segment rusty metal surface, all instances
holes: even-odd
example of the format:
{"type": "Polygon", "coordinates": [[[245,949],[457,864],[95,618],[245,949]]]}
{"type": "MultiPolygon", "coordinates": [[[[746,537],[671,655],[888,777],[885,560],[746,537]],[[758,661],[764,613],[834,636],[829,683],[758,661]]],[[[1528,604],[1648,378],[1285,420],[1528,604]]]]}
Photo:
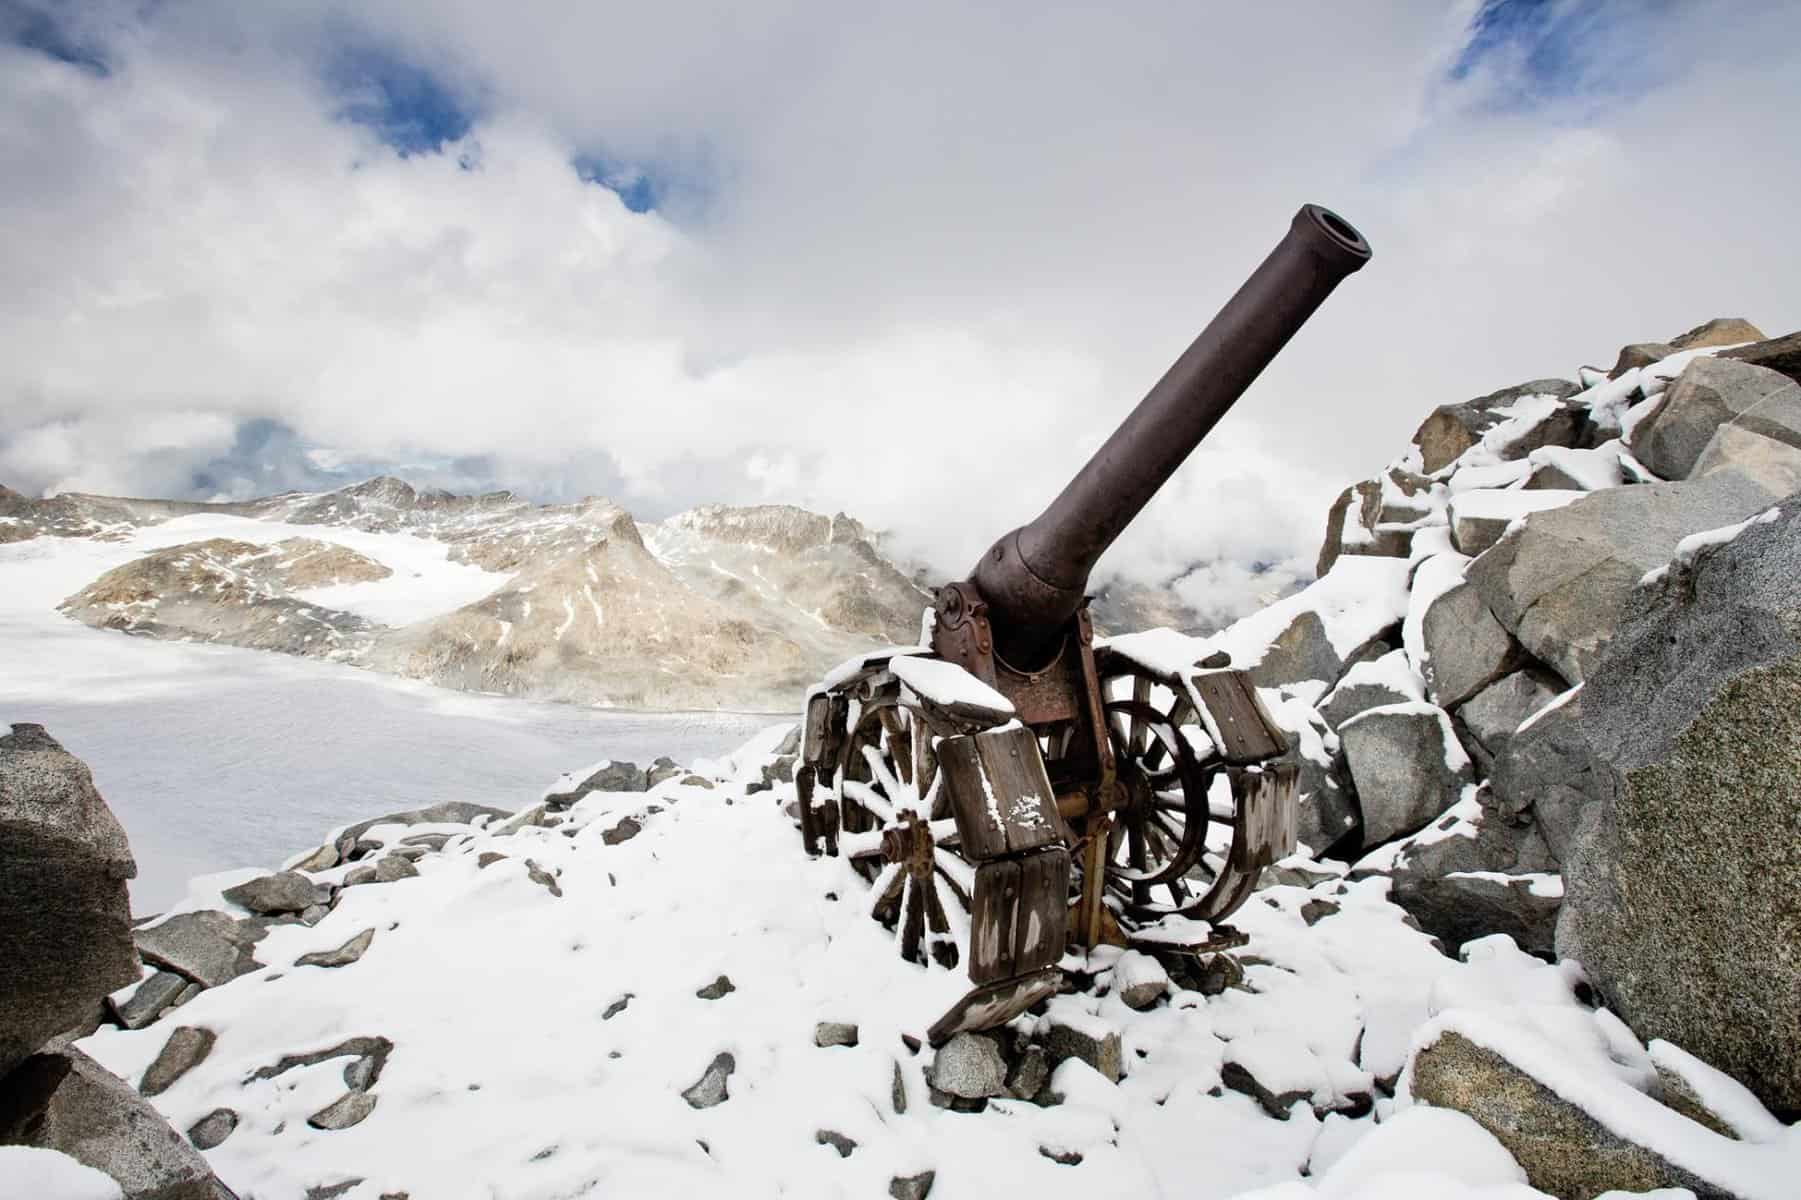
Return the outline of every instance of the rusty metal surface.
{"type": "Polygon", "coordinates": [[[989,608],[999,653],[1010,662],[1029,665],[1047,651],[1047,641],[1081,604],[1091,571],[1100,557],[1334,289],[1371,257],[1368,245],[1347,222],[1317,205],[1306,205],[1294,216],[1287,234],[1226,305],[1037,519],[1000,537],[970,575],[989,608]]]}

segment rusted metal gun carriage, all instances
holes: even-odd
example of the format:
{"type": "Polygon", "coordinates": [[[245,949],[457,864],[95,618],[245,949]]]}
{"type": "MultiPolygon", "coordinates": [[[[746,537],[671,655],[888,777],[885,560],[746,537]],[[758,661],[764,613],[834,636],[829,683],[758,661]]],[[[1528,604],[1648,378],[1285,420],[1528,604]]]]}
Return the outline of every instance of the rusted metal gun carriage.
{"type": "Polygon", "coordinates": [[[1337,215],[1311,204],[1298,211],[1284,239],[1041,516],[998,540],[966,579],[939,588],[918,647],[879,651],[843,665],[808,695],[797,784],[802,837],[808,853],[844,855],[872,886],[871,915],[894,929],[904,959],[967,971],[973,988],[929,1030],[934,1045],[960,1030],[998,1026],[1057,989],[1065,949],[1134,944],[1205,953],[1238,943],[1219,923],[1247,900],[1264,866],[1293,851],[1295,767],[1283,762],[1287,744],[1245,675],[1217,653],[1197,663],[1167,662],[1096,641],[1084,591],[1098,559],[1339,282],[1370,258],[1364,239],[1337,215]]]}

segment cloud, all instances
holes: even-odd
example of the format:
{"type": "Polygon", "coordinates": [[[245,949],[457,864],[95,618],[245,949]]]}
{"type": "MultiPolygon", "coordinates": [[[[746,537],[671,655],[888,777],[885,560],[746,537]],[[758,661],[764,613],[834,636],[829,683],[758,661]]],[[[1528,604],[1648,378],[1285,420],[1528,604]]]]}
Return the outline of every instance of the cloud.
{"type": "Polygon", "coordinates": [[[859,515],[944,571],[960,571],[992,538],[1035,514],[1255,266],[1303,200],[1331,203],[1366,232],[1377,257],[1326,304],[1107,561],[1126,577],[1254,595],[1257,571],[1312,559],[1332,493],[1394,455],[1430,406],[1609,357],[1619,343],[1667,336],[1713,315],[1748,315],[1774,333],[1801,326],[1800,251],[1785,232],[1801,166],[1781,153],[1800,90],[1780,5],[1735,5],[1731,22],[1705,6],[1555,4],[1501,19],[1502,6],[1135,7],[1131,18],[1021,4],[855,8],[795,0],[758,16],[681,3],[634,7],[386,1],[297,6],[174,0],[161,6],[90,4],[0,48],[0,468],[10,485],[192,493],[335,476],[306,455],[324,446],[350,467],[411,463],[446,478],[552,498],[607,492],[650,517],[700,502],[790,501],[859,515]]]}

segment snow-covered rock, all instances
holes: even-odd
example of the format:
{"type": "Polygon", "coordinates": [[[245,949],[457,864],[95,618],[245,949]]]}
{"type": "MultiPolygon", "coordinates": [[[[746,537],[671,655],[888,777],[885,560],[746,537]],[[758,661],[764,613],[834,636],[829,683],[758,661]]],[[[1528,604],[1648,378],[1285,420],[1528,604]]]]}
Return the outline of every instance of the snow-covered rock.
{"type": "Polygon", "coordinates": [[[1445,711],[1427,703],[1415,701],[1369,709],[1344,724],[1339,731],[1361,807],[1365,844],[1376,844],[1418,830],[1457,801],[1473,779],[1470,759],[1455,736],[1445,711]]]}

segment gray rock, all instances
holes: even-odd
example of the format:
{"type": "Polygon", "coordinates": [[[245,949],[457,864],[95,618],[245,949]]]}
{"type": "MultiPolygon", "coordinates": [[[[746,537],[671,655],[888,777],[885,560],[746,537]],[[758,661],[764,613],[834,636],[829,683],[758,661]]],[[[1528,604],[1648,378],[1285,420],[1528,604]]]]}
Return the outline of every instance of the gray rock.
{"type": "Polygon", "coordinates": [[[528,858],[525,863],[529,880],[547,889],[553,896],[559,898],[564,894],[555,876],[543,868],[533,860],[528,858]]]}
{"type": "Polygon", "coordinates": [[[223,913],[208,909],[175,915],[153,926],[136,929],[134,936],[138,951],[146,962],[180,974],[207,987],[215,987],[263,966],[252,955],[249,948],[261,936],[261,932],[223,913]]]}
{"type": "Polygon", "coordinates": [[[1787,495],[1801,487],[1801,387],[1792,383],[1766,397],[1764,402],[1716,429],[1692,468],[1690,477],[1703,477],[1727,466],[1735,466],[1776,495],[1787,495]]]}
{"type": "Polygon", "coordinates": [[[1256,1100],[1268,1115],[1279,1120],[1288,1121],[1293,1104],[1310,1099],[1311,1091],[1306,1089],[1275,1092],[1257,1080],[1253,1074],[1240,1063],[1228,1061],[1221,1067],[1221,1082],[1225,1087],[1249,1096],[1256,1100]]]}
{"type": "Polygon", "coordinates": [[[382,1036],[355,1036],[322,1050],[285,1055],[274,1064],[256,1069],[249,1077],[251,1081],[274,1078],[291,1070],[324,1062],[334,1058],[348,1056],[371,1059],[374,1065],[365,1087],[370,1086],[378,1079],[387,1058],[394,1048],[392,1041],[382,1036]]]}
{"type": "Polygon", "coordinates": [[[1634,343],[1622,347],[1608,375],[1609,379],[1616,379],[1629,370],[1648,366],[1675,353],[1676,348],[1666,343],[1634,343]]]}
{"type": "Polygon", "coordinates": [[[341,1076],[347,1088],[357,1091],[365,1091],[376,1082],[382,1063],[375,1054],[366,1054],[350,1060],[343,1069],[341,1076]]]}
{"type": "Polygon", "coordinates": [[[1522,722],[1549,703],[1565,690],[1562,680],[1542,668],[1530,666],[1502,677],[1472,696],[1458,708],[1456,715],[1490,760],[1500,755],[1522,722]]]}
{"type": "Polygon", "coordinates": [[[928,1170],[911,1176],[896,1176],[891,1178],[888,1191],[892,1200],[927,1200],[932,1189],[935,1179],[935,1171],[928,1170]]]}
{"type": "Polygon", "coordinates": [[[1346,723],[1339,732],[1362,810],[1364,844],[1375,845],[1418,830],[1457,801],[1473,777],[1468,756],[1454,736],[1447,715],[1432,706],[1416,703],[1369,710],[1346,723]]]}
{"type": "Polygon", "coordinates": [[[1801,829],[1801,495],[1783,502],[1776,520],[1758,523],[1651,587],[1597,667],[1582,696],[1585,735],[1603,768],[1600,804],[1580,828],[1565,868],[1568,895],[1558,929],[1558,952],[1582,960],[1602,994],[1641,1038],[1671,1041],[1738,1079],[1784,1121],[1801,1114],[1801,829]]]}
{"type": "Polygon", "coordinates": [[[477,870],[485,869],[495,863],[508,860],[508,856],[500,852],[486,851],[479,854],[477,860],[477,870]]]}
{"type": "Polygon", "coordinates": [[[138,979],[140,967],[132,942],[126,881],[137,871],[123,831],[95,788],[88,768],[38,725],[20,723],[0,739],[0,913],[0,962],[5,963],[5,1002],[0,1007],[0,1077],[47,1040],[87,1018],[108,994],[138,979]]]}
{"type": "Polygon", "coordinates": [[[205,1060],[216,1041],[216,1035],[208,1028],[192,1026],[181,1026],[174,1029],[156,1058],[145,1071],[138,1088],[141,1095],[152,1097],[164,1092],[190,1070],[205,1060]]]}
{"type": "Polygon", "coordinates": [[[213,1149],[224,1142],[235,1130],[239,1122],[239,1116],[230,1108],[219,1108],[212,1111],[191,1126],[188,1131],[188,1139],[198,1149],[204,1151],[213,1149]]]}
{"type": "Polygon", "coordinates": [[[634,997],[633,993],[628,992],[612,1002],[603,1011],[601,1015],[602,1020],[609,1020],[625,1011],[634,997]]]}
{"type": "Polygon", "coordinates": [[[567,809],[592,792],[641,792],[647,789],[648,781],[646,772],[634,763],[626,761],[613,761],[604,764],[592,773],[571,791],[546,795],[545,801],[554,810],[567,809]]]}
{"type": "Polygon", "coordinates": [[[169,971],[157,971],[141,982],[121,1004],[109,997],[108,1005],[115,1020],[127,1029],[140,1029],[155,1021],[163,1010],[176,1004],[179,996],[191,984],[186,978],[169,971]]]}
{"type": "Polygon", "coordinates": [[[1770,493],[1738,471],[1729,467],[1698,480],[1607,489],[1589,494],[1567,506],[1533,514],[1518,532],[1507,537],[1471,564],[1466,575],[1493,614],[1528,650],[1571,682],[1580,682],[1619,623],[1643,575],[1666,564],[1683,536],[1736,523],[1772,504],[1770,493]]]}
{"type": "Polygon", "coordinates": [[[1578,830],[1590,818],[1606,786],[1582,728],[1583,696],[1579,692],[1510,737],[1494,762],[1490,779],[1493,806],[1508,819],[1530,819],[1540,831],[1553,858],[1560,863],[1566,860],[1578,830]]]}
{"type": "Polygon", "coordinates": [[[1154,957],[1135,950],[1126,950],[1115,965],[1112,985],[1122,1001],[1132,1009],[1142,1011],[1155,1006],[1170,989],[1171,983],[1168,973],[1154,957]]]}
{"type": "Polygon", "coordinates": [[[1006,1094],[1007,1063],[993,1037],[964,1031],[955,1035],[938,1050],[931,1066],[929,1081],[934,1088],[955,1097],[968,1100],[979,1100],[1006,1094]]]}
{"type": "Polygon", "coordinates": [[[399,854],[390,853],[379,859],[375,865],[372,881],[376,883],[390,883],[417,876],[419,872],[412,862],[399,854]]]}
{"type": "Polygon", "coordinates": [[[346,888],[360,886],[376,882],[376,867],[370,863],[351,869],[342,878],[341,887],[346,888]]]}
{"type": "Polygon", "coordinates": [[[1689,479],[1700,456],[1720,426],[1760,410],[1767,403],[1778,403],[1798,386],[1782,374],[1730,358],[1702,356],[1690,362],[1664,392],[1658,405],[1636,425],[1626,443],[1631,453],[1649,469],[1667,480],[1689,479]]]}
{"type": "Polygon", "coordinates": [[[310,907],[329,903],[332,893],[329,887],[317,883],[297,871],[286,871],[250,880],[221,892],[224,899],[262,915],[273,915],[302,912],[310,907]]]}
{"type": "Polygon", "coordinates": [[[721,974],[715,980],[696,991],[695,995],[699,998],[706,1000],[717,1000],[736,990],[735,986],[728,976],[721,974]]]}
{"type": "Polygon", "coordinates": [[[1335,915],[1341,911],[1341,906],[1337,903],[1327,899],[1316,897],[1305,902],[1298,911],[1305,924],[1310,927],[1326,917],[1335,915]]]}
{"type": "Polygon", "coordinates": [[[646,772],[646,790],[654,788],[667,780],[685,775],[686,770],[666,756],[657,758],[646,772]]]}
{"type": "Polygon", "coordinates": [[[1422,667],[1428,693],[1440,707],[1451,709],[1524,663],[1525,654],[1518,642],[1495,618],[1475,586],[1465,581],[1443,593],[1428,606],[1423,618],[1422,634],[1428,657],[1422,667]]]}
{"type": "Polygon", "coordinates": [[[643,827],[641,822],[631,817],[626,817],[602,833],[602,840],[604,845],[617,845],[630,840],[639,834],[643,827]]]}
{"type": "Polygon", "coordinates": [[[1744,318],[1733,317],[1712,319],[1670,340],[1669,344],[1677,350],[1707,348],[1761,342],[1766,339],[1766,335],[1744,318]]]}
{"type": "Polygon", "coordinates": [[[1664,1105],[1723,1137],[1741,1141],[1739,1132],[1710,1107],[1691,1079],[1675,1070],[1665,1061],[1653,1060],[1659,1083],[1659,1098],[1664,1105]]]}
{"type": "Polygon", "coordinates": [[[1656,1149],[1623,1139],[1585,1110],[1567,1100],[1508,1059],[1450,1030],[1413,1055],[1411,1089],[1416,1100],[1466,1113],[1499,1141],[1525,1171],[1531,1186],[1559,1197],[1592,1197],[1611,1191],[1636,1193],[1661,1188],[1688,1188],[1699,1197],[1730,1198],[1736,1193],[1716,1182],[1701,1178],[1668,1162],[1656,1149]]]}
{"type": "Polygon", "coordinates": [[[1048,1053],[1040,1043],[1028,1043],[1020,1054],[1009,1076],[1007,1083],[1007,1095],[1020,1100],[1035,1101],[1040,1097],[1049,1081],[1051,1069],[1048,1053]]]}
{"type": "Polygon", "coordinates": [[[199,1153],[135,1090],[76,1049],[65,1047],[25,1059],[6,1080],[6,1106],[0,1121],[0,1145],[25,1145],[58,1151],[114,1179],[126,1200],[220,1200],[233,1194],[218,1181],[199,1153]]]}
{"type": "Polygon", "coordinates": [[[1319,615],[1311,610],[1304,610],[1270,643],[1261,660],[1249,668],[1252,681],[1258,687],[1273,687],[1305,680],[1322,680],[1328,683],[1336,679],[1344,665],[1335,650],[1319,615]]]}
{"type": "Polygon", "coordinates": [[[317,925],[330,911],[329,907],[323,904],[311,906],[300,913],[300,922],[310,927],[317,925]]]}
{"type": "Polygon", "coordinates": [[[1801,331],[1785,336],[1730,350],[1722,351],[1718,357],[1746,362],[1779,372],[1801,383],[1801,331]]]}
{"type": "Polygon", "coordinates": [[[692,1109],[703,1109],[713,1107],[729,1099],[728,1079],[735,1070],[735,1058],[729,1053],[721,1053],[714,1058],[699,1080],[681,1093],[683,1098],[692,1109]]]}
{"type": "Polygon", "coordinates": [[[1316,564],[1316,576],[1324,576],[1341,556],[1346,554],[1391,557],[1406,557],[1411,545],[1412,532],[1390,526],[1383,529],[1382,486],[1380,480],[1365,480],[1345,489],[1329,510],[1326,533],[1316,564]]]}
{"type": "Polygon", "coordinates": [[[341,831],[334,843],[343,855],[342,847],[357,843],[372,829],[380,825],[450,824],[472,824],[483,817],[498,821],[515,815],[506,810],[462,801],[447,801],[424,808],[393,813],[354,824],[341,831]]]}
{"type": "Polygon", "coordinates": [[[313,1128],[328,1131],[339,1131],[359,1124],[374,1112],[378,1097],[366,1091],[353,1090],[307,1118],[307,1124],[313,1128]]]}
{"type": "MultiPolygon", "coordinates": [[[[1415,697],[1382,683],[1347,680],[1339,684],[1326,698],[1318,710],[1329,726],[1336,729],[1354,717],[1370,709],[1408,702],[1415,697]]],[[[1404,662],[1404,652],[1395,651],[1401,655],[1404,662]]]]}
{"type": "Polygon", "coordinates": [[[834,1131],[825,1129],[816,1130],[815,1140],[818,1145],[830,1145],[838,1154],[840,1158],[848,1158],[859,1145],[856,1141],[834,1131]]]}
{"type": "Polygon", "coordinates": [[[328,870],[338,865],[340,858],[335,842],[328,842],[315,850],[306,857],[293,864],[291,869],[304,872],[316,872],[328,870]]]}
{"type": "MultiPolygon", "coordinates": [[[[1581,389],[1569,380],[1540,378],[1459,404],[1443,405],[1434,410],[1414,435],[1413,442],[1420,447],[1424,472],[1429,475],[1442,469],[1483,439],[1484,435],[1509,416],[1508,407],[1523,397],[1548,394],[1562,401],[1581,389]]],[[[1502,449],[1501,457],[1513,460],[1547,444],[1568,444],[1575,432],[1575,415],[1562,406],[1556,414],[1502,449]]]]}
{"type": "Polygon", "coordinates": [[[1489,874],[1397,875],[1390,899],[1414,917],[1424,931],[1438,938],[1452,951],[1473,939],[1502,933],[1512,937],[1521,949],[1548,959],[1553,958],[1556,923],[1562,900],[1562,888],[1543,880],[1497,877],[1489,874]]]}
{"type": "Polygon", "coordinates": [[[1086,1030],[1053,1019],[1045,1040],[1046,1049],[1053,1066],[1071,1058],[1081,1059],[1111,1082],[1117,1083],[1124,1073],[1124,1062],[1118,1032],[1110,1031],[1098,1037],[1086,1030]]]}
{"type": "Polygon", "coordinates": [[[334,950],[309,952],[298,957],[295,961],[295,966],[315,966],[325,968],[336,968],[357,962],[372,943],[375,929],[365,929],[334,950]]]}
{"type": "Polygon", "coordinates": [[[842,1046],[851,1047],[857,1046],[859,1042],[859,1029],[856,1024],[823,1021],[816,1024],[815,1035],[815,1045],[822,1048],[842,1046]]]}
{"type": "Polygon", "coordinates": [[[683,786],[700,788],[706,790],[714,790],[714,782],[700,775],[691,774],[684,777],[681,781],[683,786]]]}

